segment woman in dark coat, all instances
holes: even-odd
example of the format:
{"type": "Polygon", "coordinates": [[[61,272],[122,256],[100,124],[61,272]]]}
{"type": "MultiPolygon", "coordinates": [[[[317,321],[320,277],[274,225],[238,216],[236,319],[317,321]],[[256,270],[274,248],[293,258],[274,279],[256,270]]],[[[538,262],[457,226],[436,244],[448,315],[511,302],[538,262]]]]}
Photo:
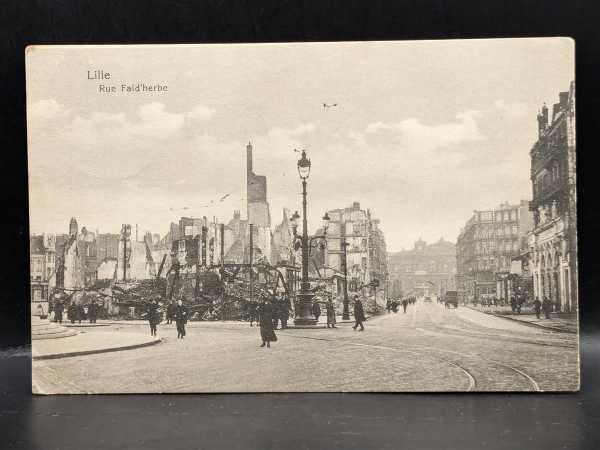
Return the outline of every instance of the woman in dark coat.
{"type": "Polygon", "coordinates": [[[268,300],[261,305],[260,310],[259,318],[260,322],[260,331],[262,342],[261,347],[265,347],[270,348],[270,342],[277,342],[277,337],[273,328],[273,307],[271,302],[268,300]]]}

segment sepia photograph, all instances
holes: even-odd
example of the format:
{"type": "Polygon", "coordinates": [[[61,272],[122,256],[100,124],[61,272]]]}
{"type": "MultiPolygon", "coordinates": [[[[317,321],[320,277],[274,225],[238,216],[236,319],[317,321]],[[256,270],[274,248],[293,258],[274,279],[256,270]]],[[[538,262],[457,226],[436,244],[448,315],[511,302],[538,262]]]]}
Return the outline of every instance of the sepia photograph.
{"type": "Polygon", "coordinates": [[[32,391],[36,394],[319,392],[571,392],[580,390],[579,364],[575,43],[569,37],[457,40],[175,45],[33,45],[26,48],[27,126],[31,306],[32,391]]]}

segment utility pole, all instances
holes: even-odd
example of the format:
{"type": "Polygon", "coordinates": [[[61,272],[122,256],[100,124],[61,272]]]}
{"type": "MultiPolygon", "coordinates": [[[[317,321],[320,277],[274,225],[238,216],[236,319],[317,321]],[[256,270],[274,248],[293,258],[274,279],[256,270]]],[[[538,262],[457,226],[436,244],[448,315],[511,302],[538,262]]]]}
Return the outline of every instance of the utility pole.
{"type": "Polygon", "coordinates": [[[207,233],[208,229],[207,227],[203,225],[202,228],[202,232],[201,236],[202,242],[202,266],[205,267],[207,262],[207,233]]]}
{"type": "Polygon", "coordinates": [[[196,254],[195,269],[195,278],[196,282],[194,291],[194,295],[196,299],[199,297],[200,291],[200,286],[201,280],[200,276],[201,256],[202,239],[203,231],[201,236],[196,235],[192,242],[197,241],[198,243],[196,254]]]}
{"type": "Polygon", "coordinates": [[[344,276],[343,289],[343,309],[342,320],[350,320],[349,309],[349,303],[347,287],[348,282],[347,263],[347,247],[349,244],[346,240],[346,226],[345,222],[341,224],[342,228],[342,239],[341,244],[343,251],[342,267],[344,276]]]}
{"type": "Polygon", "coordinates": [[[224,267],[224,224],[220,224],[220,258],[221,266],[224,267]]]}
{"type": "Polygon", "coordinates": [[[249,292],[249,300],[252,301],[253,299],[253,252],[254,254],[253,244],[254,224],[249,224],[249,231],[250,234],[249,239],[249,292]]]}

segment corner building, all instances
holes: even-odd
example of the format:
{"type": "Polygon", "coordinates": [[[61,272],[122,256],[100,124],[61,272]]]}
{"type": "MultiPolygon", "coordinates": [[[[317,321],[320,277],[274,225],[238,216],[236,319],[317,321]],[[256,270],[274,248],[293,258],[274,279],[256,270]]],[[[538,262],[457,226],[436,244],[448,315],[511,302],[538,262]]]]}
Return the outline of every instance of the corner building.
{"type": "Polygon", "coordinates": [[[538,126],[538,139],[530,151],[531,161],[531,177],[533,192],[533,200],[530,205],[534,220],[534,227],[529,236],[529,262],[534,284],[534,295],[541,299],[546,296],[553,302],[556,311],[569,312],[576,311],[578,306],[577,231],[576,190],[576,140],[575,117],[575,83],[571,82],[569,90],[559,93],[559,102],[553,105],[551,118],[549,118],[548,109],[545,104],[537,116],[538,126]]]}

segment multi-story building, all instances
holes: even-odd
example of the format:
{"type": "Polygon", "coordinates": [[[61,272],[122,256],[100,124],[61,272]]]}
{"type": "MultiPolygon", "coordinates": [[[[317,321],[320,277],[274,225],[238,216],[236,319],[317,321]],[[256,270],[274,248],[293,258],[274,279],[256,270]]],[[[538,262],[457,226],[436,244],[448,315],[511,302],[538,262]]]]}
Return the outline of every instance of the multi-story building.
{"type": "Polygon", "coordinates": [[[349,207],[326,211],[330,218],[326,239],[326,245],[323,257],[324,275],[331,276],[344,274],[344,253],[345,258],[348,286],[350,292],[366,292],[364,286],[368,285],[371,281],[378,280],[379,288],[375,289],[371,288],[370,293],[378,303],[384,303],[387,284],[388,271],[387,266],[387,251],[383,231],[379,228],[379,220],[373,219],[369,210],[361,209],[360,203],[355,202],[349,207]],[[344,252],[342,242],[346,242],[346,251],[344,252]]]}
{"type": "Polygon", "coordinates": [[[520,254],[528,233],[532,227],[532,216],[529,210],[529,202],[524,200],[514,206],[504,202],[493,210],[474,211],[473,216],[468,220],[458,236],[456,247],[457,268],[456,285],[460,297],[464,300],[470,300],[488,296],[497,295],[497,283],[502,274],[510,273],[512,259],[520,254]]]}
{"type": "Polygon", "coordinates": [[[44,234],[40,235],[35,235],[30,237],[30,269],[31,299],[32,303],[48,302],[50,291],[55,286],[56,280],[56,239],[54,235],[50,234],[44,234]]]}
{"type": "Polygon", "coordinates": [[[394,297],[413,295],[419,296],[440,295],[445,293],[445,291],[454,289],[454,280],[456,273],[456,249],[453,243],[440,238],[438,242],[429,245],[421,239],[415,242],[413,249],[390,253],[388,257],[388,264],[390,275],[390,295],[394,297]]]}
{"type": "Polygon", "coordinates": [[[576,311],[578,306],[576,208],[576,141],[575,118],[575,83],[571,82],[569,91],[559,93],[559,102],[553,105],[551,118],[548,117],[548,108],[544,105],[538,116],[538,139],[530,151],[531,161],[531,178],[533,190],[533,199],[530,206],[534,219],[534,227],[529,237],[530,270],[533,275],[534,287],[534,295],[541,300],[547,296],[554,304],[557,311],[576,311]]]}

